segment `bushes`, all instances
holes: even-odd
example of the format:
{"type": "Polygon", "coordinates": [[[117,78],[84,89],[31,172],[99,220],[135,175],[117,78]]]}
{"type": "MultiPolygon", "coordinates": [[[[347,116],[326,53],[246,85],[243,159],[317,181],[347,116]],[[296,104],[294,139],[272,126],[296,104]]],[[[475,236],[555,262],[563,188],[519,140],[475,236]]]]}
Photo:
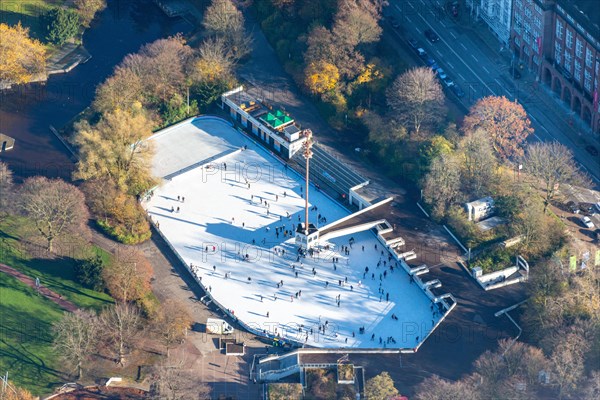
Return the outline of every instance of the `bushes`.
{"type": "Polygon", "coordinates": [[[485,274],[505,269],[511,267],[514,263],[512,251],[511,250],[499,247],[490,252],[486,252],[479,255],[471,262],[472,266],[477,267],[481,267],[484,274],[485,274]]]}

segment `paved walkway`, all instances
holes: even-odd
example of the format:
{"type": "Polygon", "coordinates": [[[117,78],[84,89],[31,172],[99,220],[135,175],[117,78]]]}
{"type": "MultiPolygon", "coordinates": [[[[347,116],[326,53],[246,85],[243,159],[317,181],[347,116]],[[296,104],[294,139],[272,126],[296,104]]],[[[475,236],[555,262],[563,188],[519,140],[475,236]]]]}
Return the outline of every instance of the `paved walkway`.
{"type": "MultiPolygon", "coordinates": [[[[55,292],[43,286],[38,287],[38,292],[47,298],[51,301],[55,303],[65,310],[71,312],[78,310],[77,306],[70,302],[62,298],[62,296],[55,292]]],[[[4,264],[0,264],[0,271],[14,277],[23,283],[33,288],[36,287],[35,283],[35,279],[11,267],[4,264]]]]}

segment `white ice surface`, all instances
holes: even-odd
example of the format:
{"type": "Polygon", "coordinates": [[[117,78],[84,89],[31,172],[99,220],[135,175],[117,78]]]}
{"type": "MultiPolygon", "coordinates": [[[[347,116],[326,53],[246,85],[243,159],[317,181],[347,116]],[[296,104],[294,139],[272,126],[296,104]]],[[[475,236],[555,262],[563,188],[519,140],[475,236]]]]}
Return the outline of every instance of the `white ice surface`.
{"type": "MultiPolygon", "coordinates": [[[[247,144],[248,150],[232,152],[213,162],[210,168],[198,167],[163,183],[145,205],[153,220],[159,223],[160,231],[188,265],[192,264],[203,285],[220,304],[233,311],[235,316],[249,326],[317,347],[383,348],[378,339],[393,337],[397,343],[385,344],[389,348],[414,348],[431,330],[440,316],[433,317],[430,300],[402,268],[376,267],[379,260],[388,262],[388,253],[381,255],[382,246],[371,231],[352,235],[355,241],[348,257],[339,253],[341,245],[348,245],[349,236],[334,238],[335,251],[324,251],[312,258],[308,255],[299,262],[293,236],[276,235],[276,227],[284,226],[289,231],[304,215],[304,200],[301,196],[302,178],[284,167],[278,160],[224,123],[216,124],[212,121],[203,131],[220,138],[237,134],[236,146],[247,144]],[[318,326],[328,322],[325,334],[319,333],[318,326]],[[391,298],[379,294],[379,284],[391,298]],[[273,253],[275,248],[285,250],[285,255],[273,253]],[[335,270],[331,258],[340,257],[335,270]],[[260,202],[259,197],[269,203],[268,214],[266,206],[260,202]],[[359,335],[360,326],[365,326],[365,334],[359,335]],[[341,299],[339,308],[334,298],[339,295],[341,299]],[[240,260],[246,254],[250,255],[250,261],[240,260]],[[387,270],[387,277],[380,279],[380,274],[387,270]],[[185,202],[177,201],[177,196],[185,197],[185,202]],[[370,272],[363,278],[366,265],[370,272]],[[284,284],[279,288],[275,285],[282,280],[284,284]],[[398,321],[391,319],[392,313],[398,317],[398,321]],[[296,279],[292,266],[299,272],[296,279]],[[349,281],[340,286],[338,280],[349,281]],[[314,334],[306,336],[312,327],[314,334]]],[[[318,213],[322,214],[329,223],[349,213],[311,185],[310,204],[318,207],[318,211],[310,211],[311,222],[316,223],[318,213]]],[[[211,153],[210,140],[202,145],[203,157],[211,153]]],[[[220,143],[211,154],[221,154],[220,143]]],[[[194,125],[201,127],[202,121],[196,121],[194,125]]]]}

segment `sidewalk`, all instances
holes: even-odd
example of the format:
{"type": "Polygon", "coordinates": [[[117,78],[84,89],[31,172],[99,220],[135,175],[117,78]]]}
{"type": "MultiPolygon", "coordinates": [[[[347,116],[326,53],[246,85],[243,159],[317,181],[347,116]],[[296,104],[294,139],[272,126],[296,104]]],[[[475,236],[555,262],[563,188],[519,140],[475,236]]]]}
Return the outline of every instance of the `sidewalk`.
{"type": "Polygon", "coordinates": [[[90,53],[81,45],[73,43],[68,43],[63,46],[54,54],[48,58],[46,71],[48,75],[60,73],[66,73],[70,71],[78,65],[87,62],[91,57],[90,53]]]}

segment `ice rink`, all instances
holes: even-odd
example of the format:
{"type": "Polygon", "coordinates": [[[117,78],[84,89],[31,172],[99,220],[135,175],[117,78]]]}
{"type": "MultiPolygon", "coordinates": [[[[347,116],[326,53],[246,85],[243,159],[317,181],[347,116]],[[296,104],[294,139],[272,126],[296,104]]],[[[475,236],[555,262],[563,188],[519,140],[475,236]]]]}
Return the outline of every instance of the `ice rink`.
{"type": "MultiPolygon", "coordinates": [[[[202,160],[194,159],[189,164],[200,165],[164,181],[144,205],[165,238],[196,275],[198,280],[222,306],[230,310],[240,321],[254,329],[316,347],[387,348],[415,348],[429,333],[442,315],[435,314],[432,302],[401,267],[397,265],[371,231],[351,235],[354,240],[350,249],[350,236],[339,237],[330,241],[330,249],[299,258],[293,232],[300,219],[304,219],[303,179],[262,148],[225,123],[212,119],[207,121],[196,120],[160,136],[161,144],[157,158],[164,162],[169,140],[179,142],[193,135],[195,144],[202,143],[202,158],[211,162],[202,166],[202,160]],[[234,136],[236,145],[226,146],[224,141],[234,136]],[[348,246],[349,256],[342,250],[342,246],[348,246]]],[[[349,214],[346,210],[311,185],[310,190],[311,222],[317,224],[320,216],[322,226],[349,214]]],[[[163,165],[164,170],[172,173],[173,169],[163,165]]]]}

